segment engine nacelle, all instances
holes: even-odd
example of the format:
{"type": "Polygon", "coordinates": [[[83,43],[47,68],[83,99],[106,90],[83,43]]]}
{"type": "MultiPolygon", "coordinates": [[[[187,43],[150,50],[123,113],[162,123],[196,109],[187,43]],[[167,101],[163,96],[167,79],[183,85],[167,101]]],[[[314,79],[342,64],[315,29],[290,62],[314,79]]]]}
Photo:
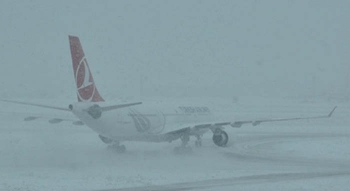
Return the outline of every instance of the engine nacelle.
{"type": "Polygon", "coordinates": [[[103,142],[106,144],[109,144],[113,142],[113,140],[108,138],[101,135],[99,135],[99,137],[102,141],[103,142]]]}
{"type": "Polygon", "coordinates": [[[221,147],[225,147],[227,145],[229,138],[227,133],[221,129],[219,128],[217,128],[214,132],[213,138],[212,138],[214,143],[218,146],[221,147]]]}

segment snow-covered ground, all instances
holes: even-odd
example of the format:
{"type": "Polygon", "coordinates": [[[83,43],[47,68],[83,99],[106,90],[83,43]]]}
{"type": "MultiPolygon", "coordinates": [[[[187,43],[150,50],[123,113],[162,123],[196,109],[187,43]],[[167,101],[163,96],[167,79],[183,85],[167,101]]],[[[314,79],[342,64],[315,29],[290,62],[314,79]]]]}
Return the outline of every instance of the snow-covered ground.
{"type": "MultiPolygon", "coordinates": [[[[231,140],[227,148],[218,148],[211,142],[211,132],[205,135],[202,148],[194,149],[193,154],[183,155],[176,155],[172,151],[180,142],[154,144],[129,142],[125,143],[128,150],[126,154],[118,154],[108,150],[93,131],[84,126],[74,126],[67,122],[51,125],[45,119],[27,122],[22,120],[29,113],[46,116],[65,115],[73,117],[66,113],[27,106],[20,106],[7,103],[1,103],[0,118],[0,190],[160,190],[318,190],[348,190],[350,185],[350,117],[350,105],[346,103],[337,104],[338,108],[331,119],[326,119],[292,122],[265,123],[255,127],[248,125],[238,129],[226,128],[231,140]]],[[[241,99],[234,105],[226,106],[223,110],[232,112],[238,118],[309,116],[327,114],[335,104],[318,102],[312,103],[303,103],[279,99],[262,100],[256,99],[252,101],[241,99]]]]}

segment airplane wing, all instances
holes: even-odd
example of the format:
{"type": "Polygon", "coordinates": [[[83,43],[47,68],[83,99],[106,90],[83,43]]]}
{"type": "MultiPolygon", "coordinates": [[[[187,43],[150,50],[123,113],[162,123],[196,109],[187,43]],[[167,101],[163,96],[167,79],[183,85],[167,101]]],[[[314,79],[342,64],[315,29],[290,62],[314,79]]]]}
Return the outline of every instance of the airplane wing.
{"type": "MultiPolygon", "coordinates": [[[[55,124],[66,121],[69,122],[70,122],[74,125],[83,125],[85,124],[75,118],[70,118],[66,116],[62,117],[56,117],[58,116],[53,117],[49,116],[44,116],[40,114],[34,114],[19,112],[10,112],[6,111],[8,112],[0,112],[3,113],[8,113],[15,114],[19,116],[27,116],[22,120],[26,121],[41,120],[46,120],[51,124],[55,124]]],[[[63,111],[71,111],[67,108],[69,107],[65,108],[56,106],[42,104],[32,103],[20,101],[16,101],[10,100],[0,99],[0,101],[18,104],[25,105],[27,105],[39,107],[51,109],[63,111]]]]}
{"type": "Polygon", "coordinates": [[[163,134],[163,137],[164,141],[168,141],[170,142],[180,138],[184,135],[195,136],[204,134],[207,130],[211,129],[213,132],[217,127],[221,128],[221,127],[230,125],[231,127],[238,128],[245,124],[251,124],[254,126],[258,125],[262,123],[269,122],[287,121],[300,120],[316,119],[325,118],[330,118],[334,112],[337,107],[338,106],[335,106],[328,115],[324,115],[307,117],[301,117],[283,118],[261,119],[249,120],[245,120],[239,121],[241,120],[233,121],[226,121],[208,122],[204,123],[186,124],[182,124],[181,127],[178,126],[179,129],[174,131],[166,132],[168,133],[163,134]]]}
{"type": "MultiPolygon", "coordinates": [[[[40,104],[27,102],[16,101],[10,100],[0,99],[0,101],[12,103],[26,105],[34,106],[39,107],[58,110],[64,111],[68,111],[71,112],[71,109],[62,107],[53,106],[44,104],[40,104]]],[[[114,110],[118,109],[132,106],[142,104],[142,102],[132,102],[134,103],[130,103],[120,104],[112,105],[108,106],[100,107],[101,111],[107,111],[114,110]]]]}
{"type": "Polygon", "coordinates": [[[229,124],[233,127],[239,128],[244,124],[249,124],[249,123],[253,125],[254,126],[258,125],[265,122],[272,122],[285,121],[302,120],[314,119],[325,118],[330,118],[337,107],[338,106],[335,106],[328,115],[315,116],[311,117],[301,117],[287,118],[263,119],[252,120],[238,121],[232,122],[229,124]]]}
{"type": "MultiPolygon", "coordinates": [[[[49,117],[38,115],[34,116],[30,115],[24,118],[25,121],[30,121],[38,119],[47,119],[49,123],[54,124],[61,123],[59,122],[67,121],[72,122],[73,125],[85,125],[82,121],[65,117],[49,117]]],[[[32,103],[28,102],[16,101],[10,100],[0,99],[0,101],[18,104],[25,105],[27,105],[51,109],[63,111],[67,111],[71,112],[71,109],[67,108],[49,105],[43,104],[32,103]]],[[[132,106],[142,104],[142,102],[135,102],[131,103],[128,103],[111,105],[100,107],[97,108],[102,112],[104,112],[118,109],[132,106]]]]}
{"type": "Polygon", "coordinates": [[[4,99],[0,99],[0,101],[12,103],[25,105],[29,105],[39,107],[45,108],[58,110],[65,111],[69,111],[71,110],[67,108],[69,107],[66,108],[54,106],[41,104],[33,103],[18,101],[8,100],[4,99]]]}
{"type": "Polygon", "coordinates": [[[80,126],[85,124],[82,121],[74,119],[58,117],[51,117],[36,115],[38,116],[35,116],[31,115],[26,117],[25,116],[24,121],[30,121],[42,119],[42,120],[46,120],[51,124],[55,124],[60,123],[66,121],[66,122],[70,122],[74,125],[80,126]]]}
{"type": "Polygon", "coordinates": [[[77,119],[77,118],[64,115],[51,115],[45,114],[45,115],[33,113],[23,112],[5,111],[0,111],[0,114],[15,116],[16,116],[23,119],[25,121],[30,122],[28,121],[39,120],[43,120],[48,122],[51,124],[56,124],[62,122],[69,122],[73,124],[74,125],[79,125],[77,126],[84,125],[84,123],[77,119]]]}

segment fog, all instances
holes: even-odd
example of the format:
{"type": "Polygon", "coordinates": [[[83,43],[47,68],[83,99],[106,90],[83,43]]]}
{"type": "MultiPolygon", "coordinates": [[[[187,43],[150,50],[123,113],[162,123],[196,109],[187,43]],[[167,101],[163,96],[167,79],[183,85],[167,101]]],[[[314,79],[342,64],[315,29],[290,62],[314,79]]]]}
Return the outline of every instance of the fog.
{"type": "Polygon", "coordinates": [[[18,1],[2,0],[0,4],[0,59],[0,99],[21,100],[64,107],[76,100],[76,90],[69,47],[68,35],[79,36],[97,87],[105,100],[157,100],[160,105],[170,100],[175,102],[185,98],[185,104],[199,101],[215,108],[210,110],[220,114],[220,120],[249,120],[327,115],[334,106],[339,105],[330,119],[267,123],[256,126],[247,125],[240,128],[225,128],[229,136],[228,147],[218,147],[213,143],[211,131],[203,136],[203,147],[194,148],[194,137],[189,144],[194,151],[187,154],[175,154],[173,148],[182,144],[179,140],[163,143],[126,142],[127,152],[122,154],[109,149],[88,126],[75,126],[65,120],[58,124],[49,124],[48,119],[73,118],[72,113],[0,102],[0,190],[209,190],[348,190],[350,170],[349,136],[350,109],[349,18],[350,1],[344,0],[331,1],[325,0],[260,0],[230,0],[126,1],[67,1],[18,1]],[[37,116],[39,120],[27,122],[22,120],[29,116],[37,116]]]}
{"type": "Polygon", "coordinates": [[[350,5],[349,1],[246,1],[77,1],[21,1],[1,1],[0,5],[1,42],[0,51],[1,63],[0,78],[2,90],[1,97],[64,98],[75,99],[70,55],[67,35],[79,35],[96,82],[102,94],[109,99],[117,97],[142,97],[155,96],[178,97],[223,97],[242,96],[343,98],[349,96],[349,60],[350,28],[348,23],[349,13],[347,9],[350,5]]]}

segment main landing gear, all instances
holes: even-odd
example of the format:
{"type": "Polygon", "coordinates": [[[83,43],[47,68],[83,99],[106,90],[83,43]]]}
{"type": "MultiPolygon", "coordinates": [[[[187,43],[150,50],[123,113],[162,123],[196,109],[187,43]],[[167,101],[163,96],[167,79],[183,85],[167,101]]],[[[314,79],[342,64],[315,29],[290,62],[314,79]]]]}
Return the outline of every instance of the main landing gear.
{"type": "MultiPolygon", "coordinates": [[[[181,139],[181,146],[180,146],[174,148],[174,152],[177,154],[185,154],[192,153],[192,149],[188,144],[190,140],[190,136],[186,134],[182,135],[180,139],[181,139]]],[[[198,148],[202,146],[202,136],[200,135],[195,135],[195,136],[197,140],[195,142],[195,146],[198,148]]]]}
{"type": "Polygon", "coordinates": [[[202,142],[201,135],[196,135],[197,140],[195,141],[195,145],[197,148],[202,146],[202,142]]]}
{"type": "Polygon", "coordinates": [[[189,145],[188,147],[188,143],[190,139],[189,135],[188,135],[184,134],[186,135],[181,136],[181,146],[177,147],[174,148],[174,152],[177,154],[185,154],[192,153],[192,149],[189,145]]]}
{"type": "Polygon", "coordinates": [[[124,153],[126,152],[126,148],[125,145],[120,145],[120,142],[118,141],[113,140],[109,138],[105,137],[101,135],[99,135],[99,137],[104,143],[108,145],[108,147],[107,148],[111,150],[116,151],[118,153],[124,153]]]}
{"type": "Polygon", "coordinates": [[[118,142],[113,142],[113,143],[108,145],[108,149],[115,151],[118,153],[124,153],[126,152],[126,148],[125,145],[120,145],[120,143],[118,142]]]}

